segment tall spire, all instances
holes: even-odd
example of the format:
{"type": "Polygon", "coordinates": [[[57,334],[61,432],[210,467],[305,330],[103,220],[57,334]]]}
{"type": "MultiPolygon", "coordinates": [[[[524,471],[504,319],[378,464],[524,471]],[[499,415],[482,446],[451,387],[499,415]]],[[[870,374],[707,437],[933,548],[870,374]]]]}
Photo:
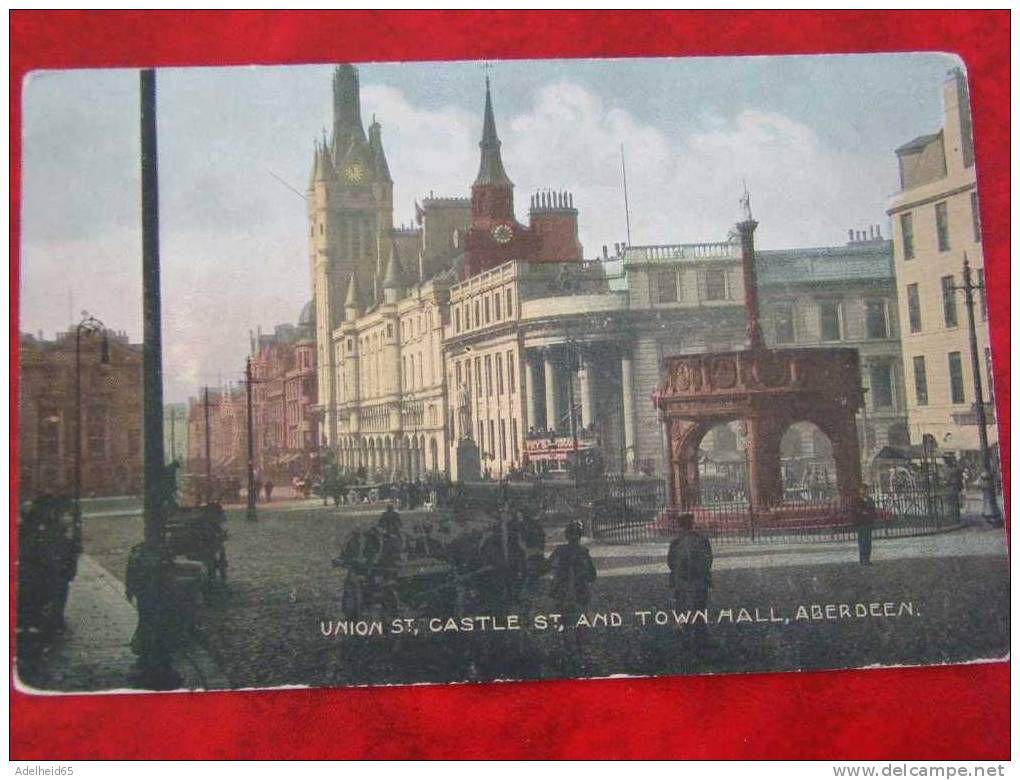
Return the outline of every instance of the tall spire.
{"type": "Polygon", "coordinates": [[[341,64],[335,69],[333,77],[334,121],[331,147],[334,159],[339,160],[347,153],[352,143],[358,141],[364,143],[366,139],[361,116],[359,78],[357,70],[352,64],[341,64]]]}
{"type": "Polygon", "coordinates": [[[479,171],[473,186],[486,185],[500,185],[512,188],[513,184],[506,173],[501,158],[500,150],[501,144],[497,134],[492,103],[489,77],[486,77],[486,91],[482,139],[479,145],[481,150],[481,159],[479,171]]]}
{"type": "Polygon", "coordinates": [[[395,240],[391,240],[390,253],[386,269],[382,286],[383,290],[392,289],[402,289],[404,283],[402,270],[395,240]]]}

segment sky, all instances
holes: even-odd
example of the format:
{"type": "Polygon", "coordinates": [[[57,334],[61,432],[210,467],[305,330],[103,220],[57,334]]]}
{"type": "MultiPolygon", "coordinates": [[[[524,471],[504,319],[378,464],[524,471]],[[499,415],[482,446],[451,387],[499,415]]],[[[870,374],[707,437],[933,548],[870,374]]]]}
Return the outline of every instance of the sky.
{"type": "MultiPolygon", "coordinates": [[[[497,61],[486,69],[481,62],[359,64],[363,118],[378,118],[394,185],[394,222],[411,224],[415,201],[429,194],[466,197],[477,170],[486,74],[490,76],[505,166],[515,185],[516,215],[525,222],[529,195],[544,188],[573,192],[586,258],[627,239],[621,173],[621,144],[626,158],[632,245],[723,241],[738,216],[744,181],[750,189],[760,249],[842,245],[849,231],[878,224],[889,235],[885,206],[899,187],[895,147],[941,126],[941,83],[958,60],[940,53],[722,58],[497,61]]],[[[183,402],[203,386],[240,380],[250,330],[294,321],[310,295],[305,192],[311,172],[313,141],[332,125],[331,66],[163,69],[157,72],[161,256],[165,399],[183,402]]],[[[87,311],[139,342],[142,331],[138,74],[135,70],[34,71],[24,84],[20,330],[52,337],[87,311]]]]}

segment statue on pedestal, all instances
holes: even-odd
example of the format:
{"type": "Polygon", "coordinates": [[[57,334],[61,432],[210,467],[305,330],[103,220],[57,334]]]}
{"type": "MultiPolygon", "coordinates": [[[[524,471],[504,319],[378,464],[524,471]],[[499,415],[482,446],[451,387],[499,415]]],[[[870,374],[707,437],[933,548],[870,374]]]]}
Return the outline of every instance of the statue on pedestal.
{"type": "Polygon", "coordinates": [[[471,393],[467,385],[461,384],[457,390],[456,403],[459,424],[460,436],[461,439],[471,439],[473,428],[472,422],[471,393]]]}

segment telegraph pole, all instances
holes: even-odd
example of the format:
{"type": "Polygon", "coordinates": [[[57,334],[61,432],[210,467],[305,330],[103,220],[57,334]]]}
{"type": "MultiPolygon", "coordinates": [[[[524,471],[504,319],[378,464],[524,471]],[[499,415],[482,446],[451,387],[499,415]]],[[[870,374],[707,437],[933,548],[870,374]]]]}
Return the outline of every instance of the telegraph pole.
{"type": "Polygon", "coordinates": [[[978,429],[982,461],[982,471],[979,481],[983,497],[982,515],[988,523],[994,527],[1002,527],[1004,523],[1001,511],[998,505],[995,479],[991,463],[987,431],[987,421],[984,400],[975,322],[973,293],[975,289],[983,289],[983,285],[976,285],[972,283],[971,270],[966,253],[964,253],[963,268],[963,285],[956,288],[964,290],[969,328],[969,339],[978,429]]]}
{"type": "Polygon", "coordinates": [[[160,285],[157,130],[156,119],[156,82],[154,69],[140,71],[141,179],[143,308],[144,542],[129,562],[128,582],[137,579],[136,593],[139,621],[138,628],[139,662],[142,684],[153,689],[171,689],[180,684],[180,677],[173,668],[168,625],[171,606],[167,602],[167,588],[172,572],[165,558],[164,539],[164,516],[167,508],[164,499],[165,464],[163,446],[164,409],[163,405],[160,285]]]}
{"type": "Polygon", "coordinates": [[[210,503],[213,498],[212,488],[211,455],[210,418],[209,395],[209,389],[207,384],[204,389],[204,429],[205,433],[204,437],[205,455],[205,497],[206,503],[210,503]]]}
{"type": "Polygon", "coordinates": [[[170,458],[172,464],[175,461],[176,457],[175,425],[177,416],[175,407],[171,407],[171,421],[170,437],[171,448],[170,458]]]}
{"type": "Polygon", "coordinates": [[[247,477],[248,483],[246,520],[253,521],[257,520],[256,507],[254,461],[254,444],[252,390],[251,356],[246,358],[245,374],[246,380],[247,420],[247,477]]]}

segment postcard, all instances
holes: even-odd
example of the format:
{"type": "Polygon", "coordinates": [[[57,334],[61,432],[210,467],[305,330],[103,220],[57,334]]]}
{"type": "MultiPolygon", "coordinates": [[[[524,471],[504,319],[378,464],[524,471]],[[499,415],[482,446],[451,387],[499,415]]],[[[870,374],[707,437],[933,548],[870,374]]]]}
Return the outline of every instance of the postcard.
{"type": "Polygon", "coordinates": [[[16,685],[31,693],[322,687],[812,670],[982,662],[1009,655],[1009,587],[975,154],[967,77],[958,57],[934,53],[897,54],[404,63],[36,71],[24,83],[18,445],[16,685]]]}

